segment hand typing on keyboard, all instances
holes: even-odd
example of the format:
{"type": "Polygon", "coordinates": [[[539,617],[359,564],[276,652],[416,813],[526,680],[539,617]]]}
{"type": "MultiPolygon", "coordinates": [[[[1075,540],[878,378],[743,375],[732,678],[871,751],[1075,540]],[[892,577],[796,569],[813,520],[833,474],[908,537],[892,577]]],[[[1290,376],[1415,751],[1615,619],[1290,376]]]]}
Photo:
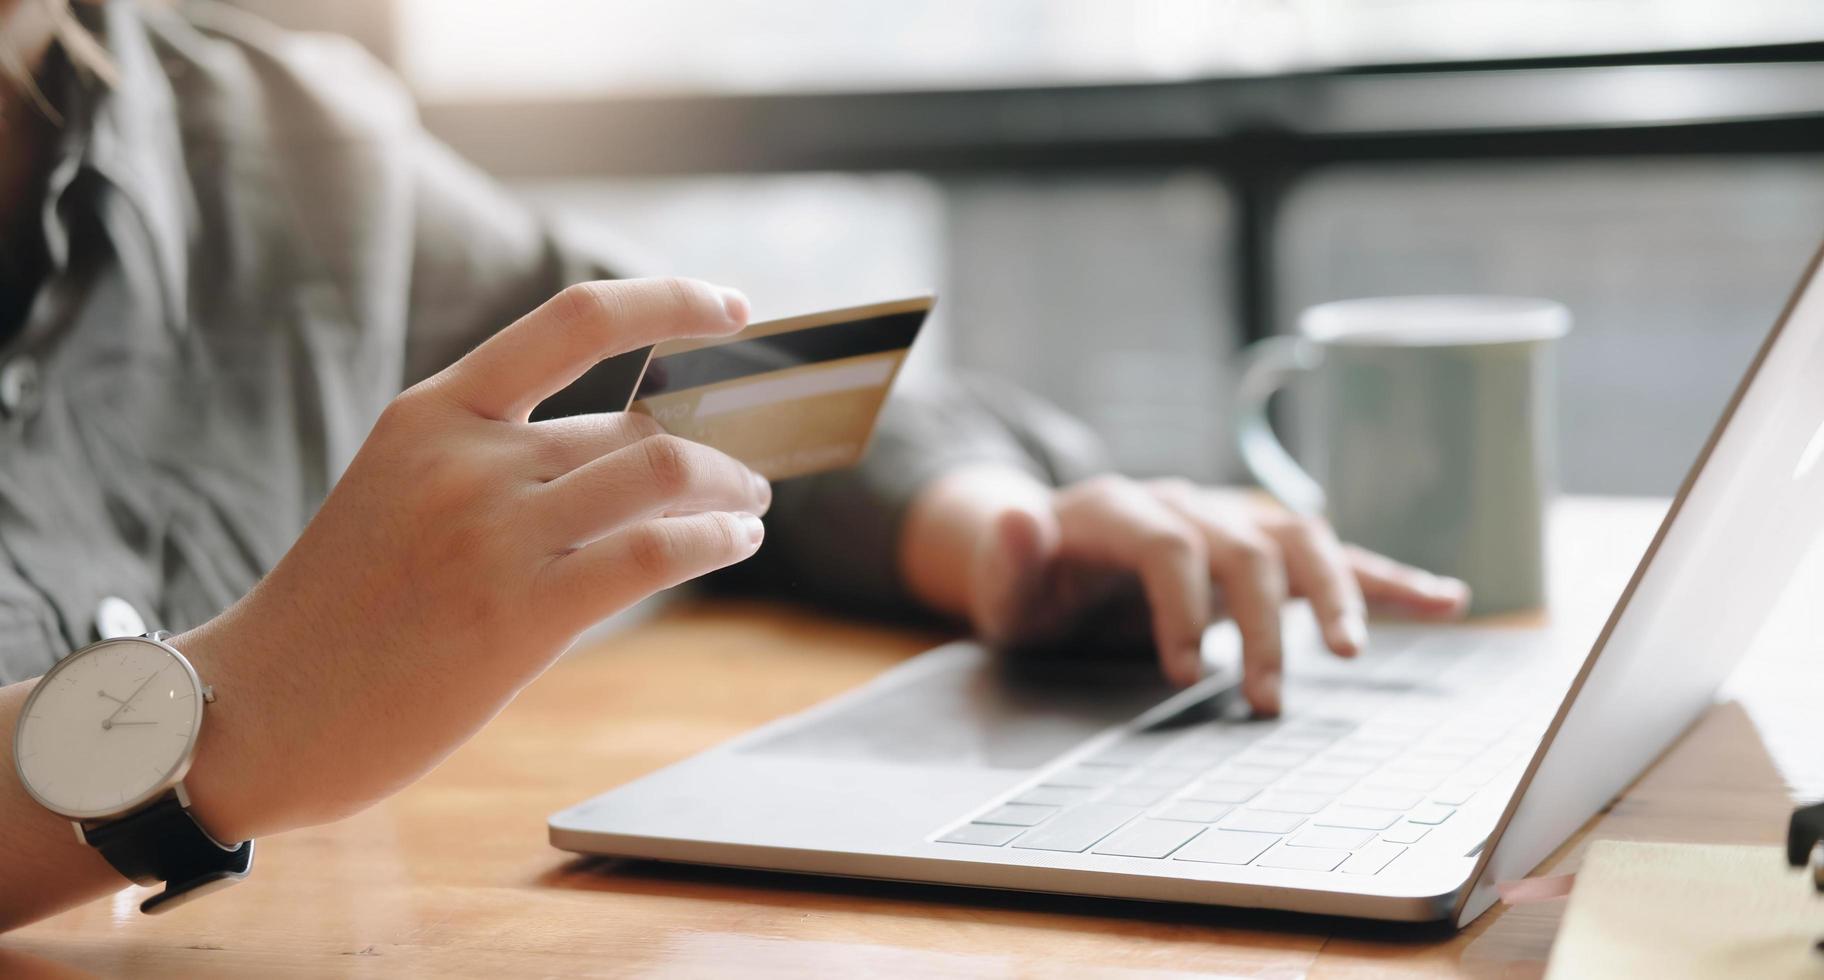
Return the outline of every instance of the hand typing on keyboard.
{"type": "Polygon", "coordinates": [[[1288,597],[1308,598],[1327,647],[1339,656],[1353,657],[1366,643],[1365,612],[1370,603],[1422,618],[1454,618],[1467,606],[1468,589],[1461,581],[1441,578],[1338,541],[1323,519],[1300,517],[1246,493],[1203,487],[1180,480],[1141,482],[1105,475],[1055,490],[1010,467],[980,466],[955,469],[929,484],[914,501],[902,532],[901,567],[913,595],[939,611],[966,618],[986,642],[998,645],[1040,645],[1070,637],[1118,634],[1124,624],[1149,633],[1166,677],[1187,687],[1201,676],[1200,639],[1218,607],[1234,618],[1242,638],[1243,695],[1258,715],[1278,714],[1281,683],[1280,607],[1288,597]]]}

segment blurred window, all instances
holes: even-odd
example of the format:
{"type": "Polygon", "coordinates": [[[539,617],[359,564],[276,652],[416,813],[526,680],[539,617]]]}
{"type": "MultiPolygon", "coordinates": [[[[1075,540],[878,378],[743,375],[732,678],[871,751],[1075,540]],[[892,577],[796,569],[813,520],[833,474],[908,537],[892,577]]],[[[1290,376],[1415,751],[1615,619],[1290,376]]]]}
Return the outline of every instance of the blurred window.
{"type": "Polygon", "coordinates": [[[942,0],[911,4],[806,0],[396,0],[399,64],[423,97],[433,100],[501,99],[614,92],[788,92],[1163,80],[1373,64],[1677,50],[1824,39],[1824,4],[1811,0],[1350,0],[942,0]]]}

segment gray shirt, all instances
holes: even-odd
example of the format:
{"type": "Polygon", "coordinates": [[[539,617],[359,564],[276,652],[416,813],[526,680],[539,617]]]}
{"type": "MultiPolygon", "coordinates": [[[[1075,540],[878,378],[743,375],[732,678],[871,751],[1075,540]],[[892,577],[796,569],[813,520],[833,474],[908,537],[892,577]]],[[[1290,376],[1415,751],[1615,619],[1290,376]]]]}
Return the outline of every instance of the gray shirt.
{"type": "MultiPolygon", "coordinates": [[[[122,83],[111,89],[66,67],[44,79],[65,119],[41,204],[43,276],[33,283],[0,283],[24,318],[9,335],[0,328],[0,683],[39,674],[64,653],[128,625],[182,630],[210,618],[250,588],[295,539],[391,397],[573,281],[614,276],[613,263],[569,245],[527,209],[424,133],[401,86],[351,42],[284,33],[227,7],[168,8],[121,1],[76,8],[114,56],[122,83]]],[[[963,462],[998,459],[1057,483],[1097,470],[1101,455],[1084,429],[1033,397],[953,377],[895,395],[868,459],[857,470],[780,484],[766,547],[731,584],[766,582],[796,595],[873,609],[906,608],[893,557],[905,505],[930,476],[963,462]]],[[[589,410],[589,378],[554,400],[554,411],[589,410]]]]}

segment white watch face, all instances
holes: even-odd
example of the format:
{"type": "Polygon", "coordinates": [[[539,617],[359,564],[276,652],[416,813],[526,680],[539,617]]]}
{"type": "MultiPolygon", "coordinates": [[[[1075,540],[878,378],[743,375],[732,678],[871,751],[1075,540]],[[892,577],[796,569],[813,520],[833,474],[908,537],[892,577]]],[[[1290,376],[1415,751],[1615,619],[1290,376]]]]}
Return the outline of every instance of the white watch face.
{"type": "Polygon", "coordinates": [[[66,816],[81,819],[104,817],[136,807],[168,789],[185,774],[202,714],[202,687],[188,663],[157,643],[140,639],[117,639],[86,648],[60,662],[33,690],[18,727],[14,753],[25,789],[43,805],[66,816]]]}

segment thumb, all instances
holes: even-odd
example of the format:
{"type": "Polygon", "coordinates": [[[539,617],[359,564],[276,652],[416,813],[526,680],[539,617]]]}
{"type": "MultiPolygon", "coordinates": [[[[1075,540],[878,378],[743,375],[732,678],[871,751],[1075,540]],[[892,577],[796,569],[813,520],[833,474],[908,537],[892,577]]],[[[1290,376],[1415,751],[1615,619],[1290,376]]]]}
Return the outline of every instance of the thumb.
{"type": "Polygon", "coordinates": [[[1047,507],[1025,504],[1008,507],[990,522],[988,532],[979,543],[972,569],[970,596],[971,623],[979,637],[991,645],[1009,645],[1035,633],[1043,624],[1034,621],[1040,612],[1047,581],[1056,563],[1061,546],[1062,532],[1055,514],[1047,507]]]}

